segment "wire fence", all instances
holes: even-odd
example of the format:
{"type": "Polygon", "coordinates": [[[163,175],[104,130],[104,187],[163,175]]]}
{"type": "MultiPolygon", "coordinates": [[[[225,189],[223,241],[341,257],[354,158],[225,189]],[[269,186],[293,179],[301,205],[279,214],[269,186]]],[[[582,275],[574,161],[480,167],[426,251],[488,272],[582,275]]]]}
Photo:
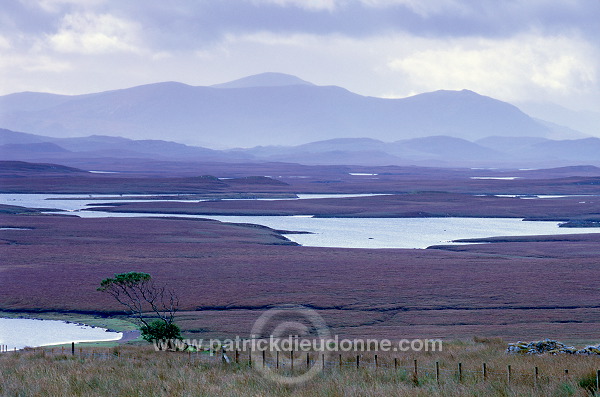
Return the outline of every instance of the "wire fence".
{"type": "MultiPolygon", "coordinates": [[[[512,383],[529,384],[536,387],[542,383],[546,383],[558,377],[568,380],[578,372],[565,368],[559,376],[556,371],[552,373],[543,373],[537,365],[528,370],[516,369],[511,364],[501,367],[482,362],[478,369],[473,369],[473,363],[468,369],[461,362],[455,363],[452,367],[442,366],[439,361],[423,363],[416,359],[409,361],[395,357],[388,356],[383,359],[378,354],[368,355],[363,354],[353,355],[331,354],[316,352],[279,352],[251,351],[200,350],[172,352],[191,365],[214,363],[252,367],[267,367],[272,370],[306,372],[314,366],[323,371],[345,371],[350,370],[395,372],[417,385],[424,381],[441,383],[449,380],[455,382],[484,382],[494,380],[502,380],[509,385],[512,383]]],[[[0,353],[21,353],[52,357],[56,356],[75,357],[80,359],[101,360],[118,360],[122,359],[147,360],[147,357],[137,357],[133,353],[116,348],[94,348],[77,346],[73,343],[69,346],[47,348],[27,348],[20,350],[10,350],[4,345],[0,345],[0,353]]],[[[595,373],[595,383],[592,391],[600,394],[600,368],[595,373]]]]}
{"type": "MultiPolygon", "coordinates": [[[[534,366],[528,371],[521,369],[516,370],[510,363],[503,367],[490,365],[483,361],[478,369],[466,368],[462,362],[455,363],[454,367],[443,367],[438,360],[425,366],[416,359],[411,362],[397,358],[382,360],[378,354],[368,356],[361,354],[351,356],[339,354],[335,355],[316,352],[310,353],[289,352],[285,355],[278,353],[267,355],[264,350],[259,354],[248,353],[244,356],[238,351],[223,351],[211,353],[216,357],[220,354],[221,360],[228,364],[245,364],[249,366],[261,366],[276,370],[307,371],[316,365],[324,371],[346,370],[348,369],[378,371],[400,371],[415,384],[419,384],[421,380],[435,381],[438,385],[442,382],[449,379],[457,382],[484,382],[492,380],[502,380],[509,385],[513,383],[528,383],[535,387],[542,383],[547,383],[558,378],[565,380],[572,380],[572,376],[578,372],[566,368],[558,375],[556,370],[551,373],[542,373],[540,366],[534,366]]],[[[594,392],[600,393],[600,369],[596,369],[595,373],[594,392]]]]}

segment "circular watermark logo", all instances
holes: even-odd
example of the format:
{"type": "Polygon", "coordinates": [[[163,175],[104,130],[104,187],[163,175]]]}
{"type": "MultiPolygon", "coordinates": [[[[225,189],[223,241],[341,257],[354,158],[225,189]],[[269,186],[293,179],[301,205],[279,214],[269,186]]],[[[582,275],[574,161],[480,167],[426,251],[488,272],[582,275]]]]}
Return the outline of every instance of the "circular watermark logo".
{"type": "Polygon", "coordinates": [[[267,378],[278,383],[291,384],[296,384],[308,381],[323,370],[323,365],[327,361],[328,349],[325,348],[324,343],[331,339],[330,331],[322,317],[314,310],[301,305],[282,305],[270,309],[263,313],[254,323],[251,332],[251,337],[257,343],[253,343],[252,355],[253,367],[267,378]]]}

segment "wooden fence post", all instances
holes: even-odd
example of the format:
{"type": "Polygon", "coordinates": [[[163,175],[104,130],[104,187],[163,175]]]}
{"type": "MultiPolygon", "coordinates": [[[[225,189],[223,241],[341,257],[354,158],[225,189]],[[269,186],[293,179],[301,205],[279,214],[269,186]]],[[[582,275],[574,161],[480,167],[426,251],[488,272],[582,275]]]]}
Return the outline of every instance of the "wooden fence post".
{"type": "Polygon", "coordinates": [[[440,374],[439,361],[437,361],[435,362],[436,376],[436,382],[439,387],[440,381],[440,374]]]}
{"type": "Polygon", "coordinates": [[[374,356],[375,368],[377,371],[378,367],[378,355],[376,354],[374,356]]]}
{"type": "Polygon", "coordinates": [[[418,364],[417,359],[414,359],[414,366],[413,381],[415,385],[418,385],[418,364]]]}
{"type": "Polygon", "coordinates": [[[290,350],[291,365],[291,369],[293,372],[294,366],[294,353],[293,349],[290,350]]]}
{"type": "Polygon", "coordinates": [[[356,368],[359,369],[360,363],[360,355],[357,355],[356,360],[356,368]]]}
{"type": "Polygon", "coordinates": [[[306,354],[306,368],[309,369],[310,367],[310,357],[308,351],[306,354]]]}
{"type": "Polygon", "coordinates": [[[538,382],[539,370],[537,366],[535,366],[534,371],[534,387],[537,388],[538,386],[538,382]]]}
{"type": "Polygon", "coordinates": [[[342,356],[343,355],[339,354],[339,367],[341,370],[342,366],[342,356]]]}
{"type": "Polygon", "coordinates": [[[279,369],[279,350],[277,350],[276,353],[276,369],[279,369]]]}
{"type": "Polygon", "coordinates": [[[266,351],[264,350],[262,350],[262,367],[265,368],[266,364],[266,351]]]}
{"type": "Polygon", "coordinates": [[[73,341],[71,344],[71,348],[72,356],[76,355],[75,354],[75,344],[73,341]]]}
{"type": "Polygon", "coordinates": [[[483,378],[484,382],[485,381],[487,380],[487,366],[485,362],[484,362],[482,366],[483,378]]]}
{"type": "Polygon", "coordinates": [[[236,348],[235,353],[235,361],[237,365],[239,362],[239,352],[236,348]]]}
{"type": "Polygon", "coordinates": [[[397,358],[394,358],[394,369],[397,370],[398,365],[397,358]]]}
{"type": "Polygon", "coordinates": [[[507,382],[509,386],[511,383],[511,365],[508,365],[507,368],[507,382]]]}
{"type": "Polygon", "coordinates": [[[322,370],[325,370],[325,354],[323,353],[321,354],[322,364],[322,370]]]}
{"type": "Polygon", "coordinates": [[[459,383],[461,383],[463,379],[462,363],[460,361],[458,364],[458,379],[459,383]]]}

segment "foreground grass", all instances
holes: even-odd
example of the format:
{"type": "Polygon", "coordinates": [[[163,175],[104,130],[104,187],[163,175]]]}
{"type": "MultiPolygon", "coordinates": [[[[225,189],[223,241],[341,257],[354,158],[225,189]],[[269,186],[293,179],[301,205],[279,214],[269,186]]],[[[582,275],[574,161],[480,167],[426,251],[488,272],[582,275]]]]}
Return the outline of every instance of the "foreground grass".
{"type": "MultiPolygon", "coordinates": [[[[379,369],[373,367],[373,353],[363,353],[361,360],[362,368],[355,368],[355,355],[343,355],[341,369],[338,364],[340,356],[330,357],[331,366],[308,382],[295,386],[281,385],[265,378],[255,369],[249,367],[243,354],[239,364],[222,364],[218,358],[178,352],[155,352],[151,346],[124,346],[117,348],[82,348],[83,356],[62,354],[60,349],[42,349],[0,354],[0,396],[36,396],[40,395],[65,396],[313,396],[378,396],[382,395],[423,396],[590,396],[595,394],[580,385],[581,380],[592,377],[600,366],[600,359],[596,357],[556,356],[508,356],[503,352],[504,344],[489,341],[485,343],[462,343],[446,344],[444,352],[400,356],[383,353],[379,354],[379,369]],[[483,362],[487,364],[489,377],[484,381],[479,371],[483,362]],[[537,365],[540,374],[537,388],[533,383],[533,369],[537,365]],[[416,383],[412,369],[415,358],[419,364],[419,375],[416,383]],[[440,365],[440,384],[435,380],[435,361],[440,365]],[[459,362],[463,365],[463,378],[459,381],[456,369],[459,362]],[[506,366],[511,365],[512,371],[511,384],[507,381],[506,366]],[[397,365],[394,369],[394,357],[397,365]]],[[[302,372],[301,364],[297,364],[297,371],[302,372]]]]}

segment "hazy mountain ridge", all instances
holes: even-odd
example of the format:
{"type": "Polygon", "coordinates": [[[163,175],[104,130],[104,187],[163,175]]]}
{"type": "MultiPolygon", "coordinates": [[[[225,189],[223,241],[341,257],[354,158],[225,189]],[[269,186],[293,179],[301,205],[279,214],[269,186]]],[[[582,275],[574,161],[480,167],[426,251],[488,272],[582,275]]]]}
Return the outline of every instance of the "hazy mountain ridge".
{"type": "Polygon", "coordinates": [[[88,172],[77,168],[62,166],[57,164],[44,164],[15,161],[0,161],[0,176],[36,175],[51,174],[86,174],[88,172]]]}
{"type": "Polygon", "coordinates": [[[37,160],[41,159],[56,160],[63,158],[89,157],[140,158],[150,158],[167,160],[222,161],[234,162],[248,160],[251,156],[240,153],[227,153],[201,147],[190,146],[174,142],[158,140],[135,140],[119,137],[99,136],[95,135],[87,137],[67,138],[56,138],[12,131],[0,128],[0,155],[1,159],[20,160],[37,160]]]}
{"type": "Polygon", "coordinates": [[[20,93],[0,97],[0,127],[58,137],[93,135],[120,136],[133,139],[165,139],[203,146],[224,147],[253,147],[257,145],[295,145],[336,138],[361,138],[365,136],[387,142],[438,135],[447,135],[470,140],[493,136],[531,136],[550,137],[552,131],[510,104],[466,90],[460,91],[438,91],[400,99],[388,99],[362,96],[337,86],[317,86],[293,76],[272,73],[252,76],[221,85],[196,87],[174,82],[158,83],[92,94],[69,96],[38,93],[20,93]]]}
{"type": "Polygon", "coordinates": [[[4,160],[18,160],[42,162],[57,162],[75,159],[99,159],[110,166],[110,159],[138,159],[197,162],[277,162],[330,165],[413,165],[491,167],[546,167],[588,164],[600,165],[600,138],[590,138],[571,140],[553,140],[537,137],[489,137],[474,142],[447,136],[435,136],[386,142],[370,138],[350,138],[326,140],[295,146],[260,146],[249,149],[216,150],[159,140],[131,140],[126,138],[99,136],[72,138],[54,138],[0,129],[0,157],[4,160]]]}
{"type": "Polygon", "coordinates": [[[586,111],[577,111],[552,103],[534,102],[530,101],[528,102],[521,102],[515,103],[518,107],[531,116],[537,118],[563,126],[568,126],[573,129],[589,135],[596,136],[600,136],[600,111],[594,111],[590,110],[586,111]]]}

